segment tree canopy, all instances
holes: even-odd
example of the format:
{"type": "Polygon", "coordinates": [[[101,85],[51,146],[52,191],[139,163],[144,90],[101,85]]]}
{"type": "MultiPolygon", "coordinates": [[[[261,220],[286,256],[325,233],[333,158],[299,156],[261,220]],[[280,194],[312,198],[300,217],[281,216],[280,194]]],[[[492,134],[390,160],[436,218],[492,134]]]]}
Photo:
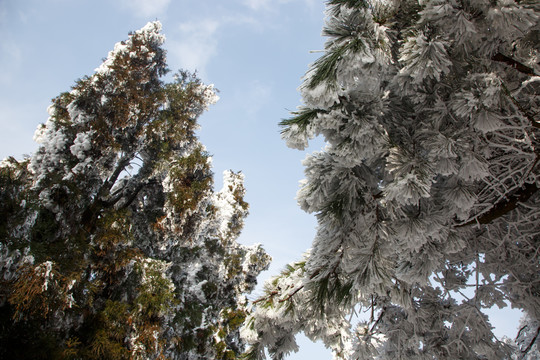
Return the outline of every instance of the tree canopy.
{"type": "Polygon", "coordinates": [[[257,275],[268,266],[269,258],[260,245],[244,246],[236,242],[248,212],[241,173],[225,172],[223,190],[214,192],[210,156],[195,135],[197,119],[218,97],[212,85],[204,85],[195,75],[180,71],[169,84],[160,80],[167,72],[160,22],[151,22],[116,45],[95,73],[78,81],[72,89],[53,99],[47,122],[38,128],[34,139],[41,145],[33,155],[23,160],[7,159],[0,164],[0,357],[23,359],[162,359],[232,359],[244,351],[244,343],[239,336],[239,328],[247,314],[245,294],[254,289],[257,275]]]}
{"type": "Polygon", "coordinates": [[[439,0],[409,0],[397,1],[327,0],[324,54],[310,66],[301,88],[304,103],[289,119],[281,121],[283,137],[289,147],[304,149],[312,137],[323,136],[327,147],[306,157],[304,164],[306,177],[297,196],[302,209],[317,216],[317,233],[310,251],[266,284],[265,295],[255,302],[255,310],[242,331],[251,344],[250,358],[263,358],[265,348],[275,360],[298,348],[294,337],[299,331],[331,348],[336,359],[483,359],[532,357],[539,341],[540,291],[540,196],[539,191],[540,125],[540,6],[537,1],[439,0]],[[527,314],[515,341],[496,338],[484,309],[511,305],[527,314]]]}

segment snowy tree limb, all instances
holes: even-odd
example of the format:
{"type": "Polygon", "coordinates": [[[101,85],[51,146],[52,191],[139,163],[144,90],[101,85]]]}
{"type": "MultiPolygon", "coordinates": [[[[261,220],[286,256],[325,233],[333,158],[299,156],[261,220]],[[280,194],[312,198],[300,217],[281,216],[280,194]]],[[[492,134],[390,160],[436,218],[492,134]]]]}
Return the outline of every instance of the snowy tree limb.
{"type": "Polygon", "coordinates": [[[456,225],[456,227],[462,227],[474,224],[481,224],[483,225],[488,224],[497,219],[507,214],[516,208],[521,202],[525,202],[538,192],[539,189],[536,183],[529,183],[523,185],[520,189],[512,194],[507,196],[497,203],[486,213],[478,217],[473,218],[464,223],[456,225]]]}
{"type": "Polygon", "coordinates": [[[540,124],[535,118],[533,114],[532,114],[524,108],[522,104],[520,104],[507,87],[504,83],[501,83],[502,87],[504,91],[511,100],[512,102],[519,110],[529,121],[531,125],[532,126],[536,128],[540,128],[540,124]]]}
{"type": "Polygon", "coordinates": [[[493,60],[498,62],[502,62],[512,67],[522,73],[531,76],[537,76],[532,68],[529,67],[499,52],[493,56],[492,59],[493,60]]]}
{"type": "Polygon", "coordinates": [[[521,359],[525,359],[524,358],[531,349],[532,347],[535,343],[537,339],[540,334],[540,326],[539,326],[536,331],[536,333],[535,335],[528,345],[523,351],[522,349],[522,355],[521,359]]]}

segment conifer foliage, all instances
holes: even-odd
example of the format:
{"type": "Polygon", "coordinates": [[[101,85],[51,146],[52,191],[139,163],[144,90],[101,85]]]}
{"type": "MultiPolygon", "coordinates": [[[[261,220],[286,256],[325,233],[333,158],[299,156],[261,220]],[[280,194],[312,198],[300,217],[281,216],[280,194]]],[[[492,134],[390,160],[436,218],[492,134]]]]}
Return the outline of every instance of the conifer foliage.
{"type": "Polygon", "coordinates": [[[248,354],[253,358],[263,358],[265,347],[275,360],[296,349],[294,335],[301,331],[314,340],[321,339],[339,359],[487,359],[532,357],[539,341],[540,293],[540,129],[540,8],[538,1],[486,0],[328,0],[324,35],[328,38],[323,55],[309,68],[301,87],[304,103],[291,118],[283,121],[283,137],[289,146],[303,150],[314,136],[324,136],[326,148],[307,157],[304,162],[306,178],[297,196],[303,210],[317,215],[318,227],[311,251],[267,284],[265,295],[255,302],[256,309],[243,330],[252,345],[248,354]],[[496,338],[484,309],[509,304],[526,312],[526,319],[514,342],[496,338]],[[361,310],[361,317],[351,316],[361,310]]]}
{"type": "Polygon", "coordinates": [[[218,99],[214,86],[202,84],[192,73],[180,72],[170,84],[159,79],[167,72],[160,22],[151,22],[117,45],[93,75],[79,80],[70,92],[63,93],[53,100],[48,121],[36,131],[35,139],[40,145],[36,153],[24,160],[5,159],[0,166],[0,358],[25,359],[57,358],[62,359],[233,359],[244,350],[239,329],[247,314],[245,294],[253,289],[258,274],[268,266],[269,258],[259,245],[247,247],[236,242],[248,211],[241,173],[225,172],[223,190],[214,193],[211,159],[194,134],[199,115],[218,99]]]}

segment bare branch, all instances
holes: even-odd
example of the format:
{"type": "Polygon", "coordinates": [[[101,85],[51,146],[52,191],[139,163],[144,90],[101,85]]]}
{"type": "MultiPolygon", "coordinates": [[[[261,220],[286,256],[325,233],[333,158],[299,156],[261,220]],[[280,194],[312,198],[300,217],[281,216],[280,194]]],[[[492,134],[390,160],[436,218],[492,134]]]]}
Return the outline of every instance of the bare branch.
{"type": "Polygon", "coordinates": [[[522,73],[531,76],[536,76],[536,75],[533,69],[501,53],[496,53],[492,58],[492,60],[505,63],[510,66],[522,73]]]}

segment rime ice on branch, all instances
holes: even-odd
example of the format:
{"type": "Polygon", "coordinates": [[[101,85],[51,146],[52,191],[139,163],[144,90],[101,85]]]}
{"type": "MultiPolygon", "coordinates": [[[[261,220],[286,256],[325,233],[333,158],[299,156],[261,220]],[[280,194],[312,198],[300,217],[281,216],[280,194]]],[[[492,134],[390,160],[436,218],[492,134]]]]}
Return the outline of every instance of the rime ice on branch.
{"type": "Polygon", "coordinates": [[[314,136],[324,136],[327,148],[308,156],[304,162],[306,178],[298,194],[298,202],[305,211],[317,214],[318,226],[312,249],[305,259],[268,283],[266,294],[255,303],[256,309],[244,332],[252,345],[249,356],[261,359],[265,347],[276,360],[295,349],[294,335],[302,331],[313,340],[322,339],[338,359],[488,359],[532,356],[540,314],[540,207],[539,181],[540,99],[540,7],[537,1],[437,0],[374,1],[328,0],[324,35],[328,38],[324,53],[309,69],[301,87],[304,103],[289,119],[282,122],[284,139],[289,146],[303,149],[314,136]],[[528,314],[527,336],[518,336],[519,347],[495,337],[483,309],[510,304],[528,314]],[[361,307],[368,319],[349,324],[350,316],[361,307]]]}

